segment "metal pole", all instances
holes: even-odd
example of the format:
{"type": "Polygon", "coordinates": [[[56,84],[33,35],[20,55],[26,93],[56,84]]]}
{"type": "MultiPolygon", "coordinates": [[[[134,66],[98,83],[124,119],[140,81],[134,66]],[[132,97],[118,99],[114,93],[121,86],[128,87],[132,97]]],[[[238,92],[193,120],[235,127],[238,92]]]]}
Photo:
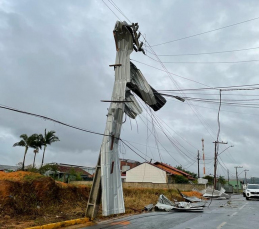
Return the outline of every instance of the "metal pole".
{"type": "Polygon", "coordinates": [[[217,181],[216,177],[217,165],[217,158],[218,154],[217,149],[217,144],[229,144],[226,142],[222,142],[216,141],[212,143],[216,144],[215,145],[215,149],[214,160],[214,189],[216,189],[217,181]]]}
{"type": "Polygon", "coordinates": [[[202,145],[203,157],[203,166],[204,164],[203,169],[203,176],[207,175],[206,174],[205,165],[205,159],[204,146],[204,139],[200,140],[202,141],[202,145]]]}
{"type": "Polygon", "coordinates": [[[229,184],[229,169],[227,169],[228,177],[228,186],[229,184]]]}
{"type": "Polygon", "coordinates": [[[244,168],[241,166],[238,166],[234,167],[236,170],[236,175],[237,189],[237,193],[239,193],[239,189],[238,180],[238,176],[237,169],[240,168],[244,168]]]}
{"type": "Polygon", "coordinates": [[[246,186],[247,184],[246,172],[250,170],[244,170],[245,172],[245,182],[246,186]]]}
{"type": "Polygon", "coordinates": [[[199,151],[198,149],[198,154],[197,158],[198,162],[198,178],[200,178],[200,174],[199,163],[200,158],[199,155],[199,151]]]}
{"type": "Polygon", "coordinates": [[[215,143],[215,147],[214,162],[214,189],[216,189],[216,185],[217,181],[216,177],[217,165],[217,153],[216,149],[217,145],[216,144],[218,143],[214,142],[215,143]]]}

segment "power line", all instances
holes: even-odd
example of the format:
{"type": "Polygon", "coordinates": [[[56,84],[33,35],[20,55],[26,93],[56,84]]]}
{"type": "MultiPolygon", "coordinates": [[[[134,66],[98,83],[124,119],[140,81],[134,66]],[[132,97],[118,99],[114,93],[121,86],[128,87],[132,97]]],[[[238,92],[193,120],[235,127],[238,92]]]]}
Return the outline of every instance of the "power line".
{"type": "MultiPolygon", "coordinates": [[[[169,89],[165,90],[156,90],[159,91],[184,91],[182,90],[189,91],[204,90],[218,89],[217,90],[223,89],[221,90],[224,91],[226,89],[231,89],[241,87],[246,87],[259,86],[259,84],[250,84],[246,85],[239,85],[229,86],[215,87],[199,88],[184,89],[178,90],[172,89],[174,90],[169,89]]],[[[251,89],[258,89],[256,88],[248,88],[251,89]]]]}
{"type": "MultiPolygon", "coordinates": [[[[178,89],[179,87],[176,81],[172,78],[172,74],[170,74],[166,68],[160,60],[158,56],[156,54],[152,48],[149,43],[144,36],[140,33],[141,35],[144,39],[144,40],[149,47],[151,51],[155,54],[161,65],[167,73],[169,77],[175,85],[178,89]]],[[[197,114],[198,111],[195,110],[195,107],[192,107],[190,102],[190,104],[187,102],[194,113],[199,120],[206,129],[211,136],[213,135],[210,133],[205,125],[197,114]]],[[[121,9],[120,12],[122,12],[121,9]]],[[[126,17],[124,14],[123,15],[126,17]]]]}
{"type": "Polygon", "coordinates": [[[131,22],[126,16],[120,9],[112,0],[107,0],[122,14],[131,24],[131,22]]]}
{"type": "MultiPolygon", "coordinates": [[[[205,62],[195,62],[179,61],[164,61],[161,63],[165,63],[180,64],[232,64],[243,63],[258,62],[259,60],[243,60],[241,61],[213,61],[209,62],[211,61],[205,62]]],[[[161,61],[158,61],[151,57],[147,55],[145,55],[154,61],[159,62],[161,61]]]]}
{"type": "MultiPolygon", "coordinates": [[[[160,63],[163,69],[165,70],[169,77],[176,87],[176,88],[180,89],[180,87],[177,82],[178,81],[175,81],[169,71],[168,71],[163,63],[152,48],[148,42],[145,38],[144,36],[144,38],[145,40],[148,45],[152,51],[155,55],[157,59],[160,63]]],[[[200,114],[199,115],[197,114],[198,112],[195,108],[194,106],[193,108],[191,101],[190,104],[187,100],[187,104],[188,104],[190,108],[193,112],[200,122],[211,136],[213,138],[212,132],[213,132],[208,126],[205,122],[203,122],[201,118],[199,118],[203,116],[200,114]]],[[[184,93],[183,94],[184,96],[184,93]]]]}
{"type": "MultiPolygon", "coordinates": [[[[152,120],[154,119],[156,124],[158,127],[167,138],[173,145],[176,149],[188,158],[192,160],[192,161],[196,161],[197,160],[192,158],[179,148],[176,143],[175,144],[165,131],[162,126],[157,119],[153,113],[151,113],[150,116],[152,120]]],[[[185,148],[186,147],[183,147],[176,139],[176,141],[181,147],[187,151],[185,148]]]]}
{"type": "Polygon", "coordinates": [[[117,18],[121,21],[121,20],[111,8],[106,4],[104,0],[102,0],[105,5],[110,9],[117,18]]]}
{"type": "MultiPolygon", "coordinates": [[[[259,47],[255,47],[253,48],[237,49],[233,50],[221,51],[210,52],[198,53],[194,53],[178,54],[156,54],[159,56],[185,56],[200,55],[215,54],[227,53],[232,52],[246,51],[249,50],[259,49],[259,47]]],[[[151,53],[150,53],[150,54],[154,55],[151,53]]]]}
{"type": "MultiPolygon", "coordinates": [[[[165,72],[170,74],[184,79],[189,81],[194,82],[201,85],[209,87],[211,87],[207,85],[191,79],[175,74],[164,70],[153,66],[139,61],[132,59],[131,60],[136,62],[150,67],[158,70],[161,71],[165,72]]],[[[178,90],[176,91],[180,91],[182,90],[178,90]]]]}
{"type": "Polygon", "coordinates": [[[145,161],[148,162],[147,160],[134,150],[126,143],[121,139],[119,140],[121,140],[124,145],[125,143],[125,147],[126,146],[130,149],[140,157],[145,161]]]}
{"type": "Polygon", "coordinates": [[[212,32],[213,32],[227,28],[241,24],[249,22],[254,20],[258,20],[259,18],[259,17],[257,17],[252,19],[251,19],[240,22],[226,26],[211,30],[200,33],[199,33],[192,35],[184,37],[169,41],[157,44],[150,46],[153,47],[158,46],[166,44],[171,43],[182,40],[198,36],[212,32]]]}
{"type": "Polygon", "coordinates": [[[16,112],[32,116],[44,119],[44,120],[48,120],[59,124],[62,125],[75,129],[85,132],[98,135],[106,136],[110,136],[112,135],[107,135],[100,133],[92,131],[78,127],[70,125],[60,121],[50,118],[45,116],[32,113],[24,111],[9,107],[0,105],[0,108],[16,112]]]}
{"type": "MultiPolygon", "coordinates": [[[[259,94],[254,95],[242,94],[229,93],[229,94],[224,93],[223,95],[232,96],[240,96],[245,97],[243,96],[250,97],[258,97],[259,95],[259,94]]],[[[187,92],[185,92],[185,93],[185,94],[198,95],[214,96],[218,96],[218,94],[204,93],[187,92]]],[[[180,92],[175,91],[174,94],[178,93],[180,92]]]]}
{"type": "MultiPolygon", "coordinates": [[[[252,114],[248,113],[238,112],[226,110],[222,110],[220,111],[235,113],[240,114],[253,115],[257,115],[258,117],[259,114],[252,114]]],[[[219,110],[217,108],[203,107],[205,106],[194,105],[197,107],[208,109],[219,110]]]]}

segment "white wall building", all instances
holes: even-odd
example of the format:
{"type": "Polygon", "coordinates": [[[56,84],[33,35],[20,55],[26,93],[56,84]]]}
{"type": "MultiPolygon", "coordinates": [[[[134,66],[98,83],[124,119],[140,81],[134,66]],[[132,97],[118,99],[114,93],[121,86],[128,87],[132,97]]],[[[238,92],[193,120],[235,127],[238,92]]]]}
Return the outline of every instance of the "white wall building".
{"type": "Polygon", "coordinates": [[[143,182],[162,183],[167,183],[167,178],[166,171],[163,170],[155,166],[148,163],[142,163],[142,164],[127,171],[126,172],[126,182],[143,182]]]}

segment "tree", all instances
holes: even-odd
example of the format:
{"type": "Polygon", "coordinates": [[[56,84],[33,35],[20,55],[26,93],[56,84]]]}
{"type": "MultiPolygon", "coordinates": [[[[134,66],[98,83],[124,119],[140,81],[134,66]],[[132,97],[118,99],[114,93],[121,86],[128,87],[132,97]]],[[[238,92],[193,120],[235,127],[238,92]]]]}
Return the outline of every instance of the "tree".
{"type": "Polygon", "coordinates": [[[33,149],[39,148],[39,144],[38,139],[39,141],[39,136],[36,134],[34,134],[28,137],[27,134],[23,134],[19,137],[23,139],[13,145],[13,147],[20,146],[25,147],[25,149],[23,161],[22,166],[22,170],[24,170],[24,167],[26,155],[29,148],[35,148],[33,149]]]}
{"type": "Polygon", "coordinates": [[[224,176],[219,176],[218,178],[218,182],[223,185],[226,184],[226,180],[225,180],[224,176]]]}
{"type": "Polygon", "coordinates": [[[33,168],[35,167],[35,161],[36,155],[39,151],[39,149],[37,148],[35,149],[33,150],[35,151],[33,151],[35,155],[34,155],[33,168]]]}
{"type": "Polygon", "coordinates": [[[55,135],[55,131],[51,131],[47,132],[45,128],[45,133],[44,138],[41,134],[40,136],[42,137],[42,142],[43,144],[41,145],[44,145],[44,149],[43,154],[41,167],[43,166],[44,160],[45,152],[47,145],[51,145],[51,143],[58,141],[60,141],[58,137],[55,135]]]}
{"type": "Polygon", "coordinates": [[[184,184],[189,183],[189,180],[185,177],[181,175],[175,175],[175,183],[179,183],[184,184]]]}
{"type": "Polygon", "coordinates": [[[183,169],[184,168],[180,165],[181,166],[176,166],[175,168],[189,174],[194,178],[196,179],[197,178],[197,174],[187,170],[183,169]]]}
{"type": "Polygon", "coordinates": [[[41,134],[36,136],[38,137],[35,139],[36,145],[36,147],[33,152],[34,152],[35,156],[34,154],[34,159],[32,168],[35,168],[35,162],[36,154],[39,153],[39,148],[41,149],[42,146],[44,142],[43,137],[41,134]]]}
{"type": "Polygon", "coordinates": [[[214,177],[209,175],[204,176],[203,178],[208,180],[208,185],[212,185],[214,181],[214,177]]]}

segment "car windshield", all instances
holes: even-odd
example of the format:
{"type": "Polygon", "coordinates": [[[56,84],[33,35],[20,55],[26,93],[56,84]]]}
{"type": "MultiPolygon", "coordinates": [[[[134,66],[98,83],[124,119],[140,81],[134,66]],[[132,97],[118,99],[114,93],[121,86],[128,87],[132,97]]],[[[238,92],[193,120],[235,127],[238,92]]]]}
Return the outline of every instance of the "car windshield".
{"type": "Polygon", "coordinates": [[[248,184],[247,189],[259,189],[259,185],[249,185],[248,184]]]}

